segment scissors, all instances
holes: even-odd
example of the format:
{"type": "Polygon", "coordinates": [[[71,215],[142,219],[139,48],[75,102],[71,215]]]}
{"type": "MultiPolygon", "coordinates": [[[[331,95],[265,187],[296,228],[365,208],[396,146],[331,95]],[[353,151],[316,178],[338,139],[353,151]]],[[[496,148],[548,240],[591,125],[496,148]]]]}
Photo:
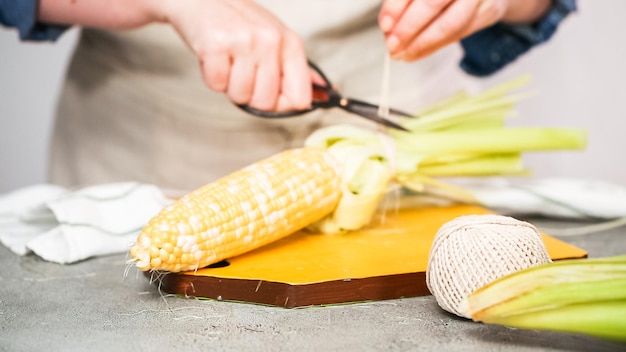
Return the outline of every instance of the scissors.
{"type": "MultiPolygon", "coordinates": [[[[323,85],[313,83],[313,101],[311,107],[306,109],[281,112],[274,112],[258,110],[247,105],[236,105],[241,109],[256,116],[264,118],[280,118],[293,117],[305,114],[320,108],[324,109],[339,108],[380,124],[397,130],[408,131],[406,128],[394,122],[379,116],[378,112],[379,106],[360,100],[344,97],[336,90],[332,86],[330,81],[317,65],[309,60],[308,64],[324,81],[323,85]]],[[[415,116],[396,109],[389,109],[389,113],[398,116],[410,118],[415,116]]]]}

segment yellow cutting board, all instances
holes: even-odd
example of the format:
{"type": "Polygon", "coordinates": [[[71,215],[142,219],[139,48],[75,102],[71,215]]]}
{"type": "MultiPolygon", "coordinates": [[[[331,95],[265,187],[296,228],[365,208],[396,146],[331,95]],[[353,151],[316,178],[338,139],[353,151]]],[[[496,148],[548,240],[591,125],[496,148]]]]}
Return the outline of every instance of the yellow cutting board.
{"type": "MultiPolygon", "coordinates": [[[[210,267],[193,272],[171,273],[164,276],[159,284],[165,292],[195,297],[273,305],[290,308],[305,306],[334,304],[417,296],[430,294],[424,281],[431,244],[440,226],[458,216],[491,213],[486,209],[474,206],[441,207],[408,209],[388,212],[377,217],[368,228],[352,233],[339,235],[325,235],[302,231],[269,245],[210,267]]],[[[547,235],[541,235],[552,260],[587,257],[587,252],[547,235]]]]}

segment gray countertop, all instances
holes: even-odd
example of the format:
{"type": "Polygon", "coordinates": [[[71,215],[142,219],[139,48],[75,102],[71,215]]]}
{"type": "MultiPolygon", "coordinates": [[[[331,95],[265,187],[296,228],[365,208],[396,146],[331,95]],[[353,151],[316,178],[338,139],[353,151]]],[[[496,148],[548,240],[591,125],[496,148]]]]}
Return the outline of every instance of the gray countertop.
{"type": "MultiPolygon", "coordinates": [[[[439,308],[432,296],[335,306],[289,309],[219,301],[188,299],[160,294],[157,286],[133,269],[125,276],[126,255],[101,257],[70,265],[52,264],[34,256],[19,257],[0,245],[0,351],[215,351],[219,350],[252,351],[400,350],[435,351],[625,351],[626,346],[612,343],[585,336],[542,331],[520,330],[471,322],[448,314],[439,308]]],[[[588,251],[590,257],[626,254],[626,228],[622,227],[594,234],[560,238],[588,251]]],[[[536,219],[530,219],[535,225],[561,228],[581,225],[536,219]]]]}

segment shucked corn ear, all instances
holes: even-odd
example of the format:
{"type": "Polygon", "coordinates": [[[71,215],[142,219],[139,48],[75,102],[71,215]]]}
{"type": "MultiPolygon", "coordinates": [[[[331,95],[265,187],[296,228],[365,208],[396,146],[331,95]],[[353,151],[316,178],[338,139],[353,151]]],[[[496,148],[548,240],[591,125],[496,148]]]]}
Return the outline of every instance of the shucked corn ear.
{"type": "MultiPolygon", "coordinates": [[[[497,137],[496,132],[515,99],[504,96],[516,83],[490,90],[477,96],[450,100],[424,113],[410,125],[411,133],[398,135],[392,132],[390,138],[351,126],[332,126],[313,135],[307,140],[305,149],[268,159],[255,166],[195,191],[161,213],[146,227],[131,250],[133,259],[141,270],[165,270],[170,271],[193,270],[251,250],[290,234],[304,227],[327,233],[357,230],[369,223],[388,187],[390,181],[395,180],[407,188],[421,192],[425,185],[441,185],[428,177],[437,175],[426,171],[427,164],[435,165],[462,162],[453,174],[476,175],[468,169],[480,169],[478,174],[511,174],[511,159],[514,165],[523,150],[568,149],[582,148],[585,137],[580,131],[557,130],[548,132],[522,129],[507,131],[497,137]],[[511,155],[488,167],[478,161],[495,153],[511,155]],[[302,161],[281,161],[282,157],[294,158],[302,161]],[[286,174],[276,171],[282,163],[286,174]]],[[[459,199],[470,202],[476,201],[470,194],[454,187],[441,187],[459,199]]],[[[444,175],[451,175],[451,170],[447,167],[444,175]]]]}
{"type": "Polygon", "coordinates": [[[481,288],[469,295],[463,304],[467,316],[471,316],[473,320],[525,329],[540,329],[587,334],[600,338],[622,342],[626,342],[626,255],[605,258],[564,260],[526,269],[501,278],[481,288]]]}
{"type": "Polygon", "coordinates": [[[343,137],[335,133],[331,139],[327,138],[327,130],[323,129],[313,133],[305,142],[305,146],[322,148],[327,150],[342,166],[342,180],[341,189],[342,197],[335,210],[320,220],[308,226],[308,230],[329,234],[343,233],[358,230],[369,224],[379,206],[380,201],[387,192],[393,176],[393,171],[389,161],[389,152],[375,140],[361,139],[363,133],[348,126],[336,125],[343,137]],[[349,140],[341,139],[346,136],[354,137],[349,140]]]}
{"type": "Polygon", "coordinates": [[[160,270],[176,272],[201,268],[257,248],[291,234],[322,218],[334,210],[341,197],[340,184],[341,178],[337,163],[329,153],[319,148],[300,148],[286,151],[237,171],[213,183],[208,184],[184,196],[152,218],[139,235],[137,241],[129,251],[139,270],[160,270]]]}
{"type": "MultiPolygon", "coordinates": [[[[516,113],[516,102],[529,94],[523,93],[511,94],[529,81],[529,77],[521,77],[474,95],[461,92],[417,113],[415,119],[402,119],[399,123],[411,132],[390,130],[383,134],[355,126],[335,125],[319,129],[304,144],[333,148],[340,144],[357,144],[382,149],[382,155],[392,167],[392,178],[395,183],[420,195],[428,194],[437,198],[469,203],[478,203],[477,199],[469,191],[435,178],[442,177],[464,177],[514,175],[524,175],[528,173],[522,159],[523,153],[533,151],[574,150],[585,149],[587,142],[587,134],[585,130],[570,128],[527,127],[506,127],[506,118],[516,113]]],[[[357,200],[366,205],[364,196],[357,200]]],[[[375,187],[370,187],[370,194],[374,194],[375,187]]],[[[373,164],[375,168],[383,170],[380,165],[373,164]]]]}

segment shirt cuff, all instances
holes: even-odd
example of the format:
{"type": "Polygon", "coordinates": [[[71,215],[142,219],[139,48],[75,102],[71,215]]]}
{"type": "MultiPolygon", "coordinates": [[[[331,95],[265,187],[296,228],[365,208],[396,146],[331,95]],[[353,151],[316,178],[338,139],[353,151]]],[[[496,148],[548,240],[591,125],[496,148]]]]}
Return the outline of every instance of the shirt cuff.
{"type": "Polygon", "coordinates": [[[8,1],[0,0],[0,22],[7,26],[16,28],[19,32],[20,40],[26,40],[41,41],[46,40],[53,41],[59,38],[60,36],[70,26],[53,25],[49,25],[38,23],[36,19],[38,4],[38,0],[30,0],[8,1]]]}
{"type": "Polygon", "coordinates": [[[535,46],[548,41],[556,31],[562,20],[569,14],[576,11],[576,0],[554,0],[551,8],[543,18],[531,25],[518,25],[506,24],[501,22],[477,32],[461,41],[464,53],[460,66],[467,73],[476,76],[487,76],[501,69],[535,46]]]}

